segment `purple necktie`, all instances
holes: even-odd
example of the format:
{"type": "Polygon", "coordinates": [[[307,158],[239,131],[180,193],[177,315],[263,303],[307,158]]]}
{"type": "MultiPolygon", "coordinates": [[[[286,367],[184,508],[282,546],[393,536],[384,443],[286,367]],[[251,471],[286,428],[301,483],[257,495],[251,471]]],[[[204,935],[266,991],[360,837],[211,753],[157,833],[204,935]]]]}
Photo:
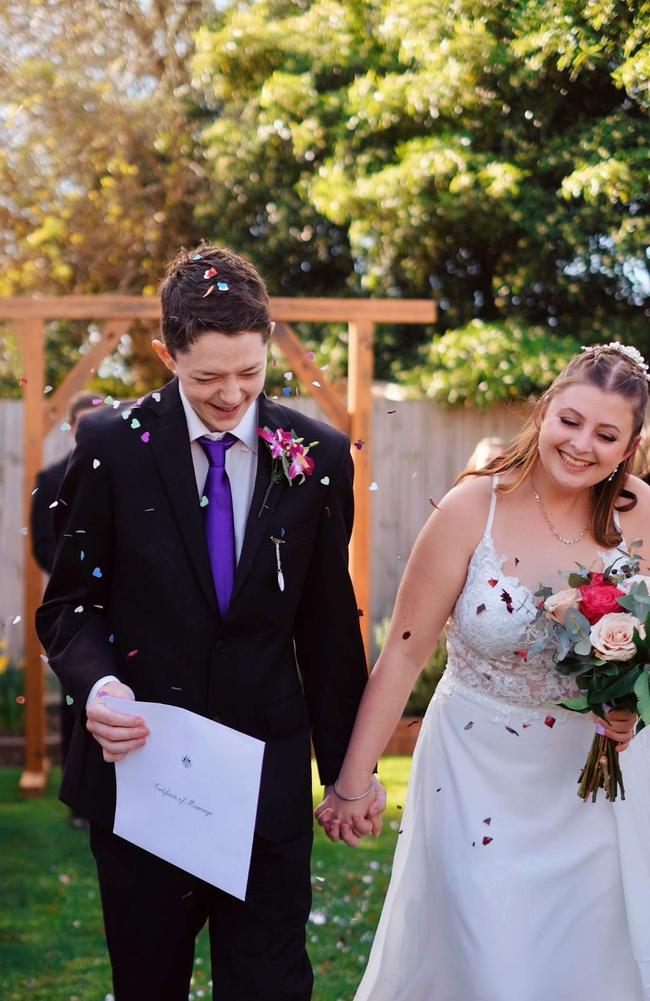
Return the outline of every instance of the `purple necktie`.
{"type": "Polygon", "coordinates": [[[221,440],[212,440],[202,436],[198,440],[208,459],[209,468],[203,492],[209,503],[204,508],[204,523],[214,582],[219,606],[222,616],[226,615],[233,592],[236,563],[234,521],[230,483],[225,467],[225,453],[238,439],[227,432],[221,440]]]}

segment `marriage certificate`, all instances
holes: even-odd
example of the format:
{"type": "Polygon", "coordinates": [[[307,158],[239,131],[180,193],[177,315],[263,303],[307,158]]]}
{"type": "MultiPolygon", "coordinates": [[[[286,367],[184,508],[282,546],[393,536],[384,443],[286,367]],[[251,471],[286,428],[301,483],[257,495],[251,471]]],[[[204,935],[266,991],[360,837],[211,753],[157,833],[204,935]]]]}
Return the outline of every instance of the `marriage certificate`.
{"type": "Polygon", "coordinates": [[[114,833],[240,899],[245,900],[265,743],[185,709],[163,704],[131,701],[105,696],[104,703],[116,713],[141,716],[151,732],[144,746],[130,753],[116,765],[117,792],[114,833]]]}

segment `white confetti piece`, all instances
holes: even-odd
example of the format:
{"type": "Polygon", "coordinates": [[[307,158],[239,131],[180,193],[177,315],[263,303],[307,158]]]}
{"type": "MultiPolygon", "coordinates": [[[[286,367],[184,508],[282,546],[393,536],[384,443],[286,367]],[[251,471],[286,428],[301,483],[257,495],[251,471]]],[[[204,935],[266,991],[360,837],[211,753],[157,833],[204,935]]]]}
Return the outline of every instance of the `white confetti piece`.
{"type": "Polygon", "coordinates": [[[13,619],[11,624],[13,625],[17,625],[21,620],[21,615],[16,615],[13,619]]]}
{"type": "Polygon", "coordinates": [[[92,464],[94,469],[96,470],[101,464],[99,459],[95,458],[92,464]]]}
{"type": "Polygon", "coordinates": [[[374,480],[369,487],[370,492],[374,492],[378,490],[378,485],[374,480]]]}
{"type": "Polygon", "coordinates": [[[322,485],[329,485],[330,483],[330,478],[327,476],[323,477],[320,481],[322,485]]]}
{"type": "Polygon", "coordinates": [[[23,536],[27,536],[28,534],[28,529],[27,527],[23,527],[19,530],[19,534],[21,534],[23,536]]]}
{"type": "Polygon", "coordinates": [[[313,381],[312,384],[314,386],[318,388],[321,388],[321,383],[317,381],[313,381]]]}
{"type": "Polygon", "coordinates": [[[79,605],[74,609],[74,613],[79,613],[83,612],[83,605],[79,605]]]}
{"type": "Polygon", "coordinates": [[[152,399],[157,402],[160,402],[161,396],[160,392],[153,392],[152,395],[152,399]]]}
{"type": "Polygon", "coordinates": [[[201,498],[200,503],[200,507],[205,507],[209,504],[209,500],[204,494],[201,498]]]}

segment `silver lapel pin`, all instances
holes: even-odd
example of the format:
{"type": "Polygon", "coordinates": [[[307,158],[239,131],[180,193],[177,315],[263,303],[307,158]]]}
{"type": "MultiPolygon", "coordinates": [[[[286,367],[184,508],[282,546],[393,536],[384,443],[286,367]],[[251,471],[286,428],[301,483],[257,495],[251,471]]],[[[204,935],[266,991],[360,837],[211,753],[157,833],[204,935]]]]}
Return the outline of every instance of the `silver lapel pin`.
{"type": "Polygon", "coordinates": [[[285,588],[285,583],[282,569],[280,553],[280,545],[284,543],[285,540],[274,537],[270,537],[272,542],[275,544],[277,568],[277,580],[280,591],[283,592],[285,588]]]}

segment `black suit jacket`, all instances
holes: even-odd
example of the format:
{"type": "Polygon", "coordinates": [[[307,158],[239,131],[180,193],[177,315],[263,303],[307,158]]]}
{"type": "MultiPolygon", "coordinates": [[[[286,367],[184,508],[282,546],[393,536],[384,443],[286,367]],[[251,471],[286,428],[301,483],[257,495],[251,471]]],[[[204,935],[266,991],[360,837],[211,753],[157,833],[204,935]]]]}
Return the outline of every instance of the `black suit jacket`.
{"type": "Polygon", "coordinates": [[[216,599],[184,413],[175,378],[161,391],[159,402],[150,394],[126,421],[120,411],[105,411],[84,417],[54,513],[58,542],[53,570],[37,620],[38,633],[65,691],[71,695],[78,720],[63,778],[61,798],[79,813],[105,826],[113,825],[115,801],[114,765],[103,762],[101,748],[85,728],[85,704],[92,685],[104,675],[114,674],[133,689],[136,699],[175,704],[267,741],[256,829],[263,837],[284,841],[311,828],[310,734],[323,784],[330,784],[338,775],[367,674],[356,603],[348,571],[348,543],[353,521],[352,465],[348,440],[341,432],[259,397],[259,425],[295,430],[298,436],[319,443],[311,452],[316,472],[302,484],[272,483],[270,449],[260,440],[256,481],[230,609],[223,620],[216,599]],[[286,590],[278,588],[274,537],[284,537],[281,554],[286,590]]]}
{"type": "Polygon", "coordinates": [[[32,552],[40,568],[49,574],[52,569],[56,545],[56,540],[53,522],[53,509],[49,507],[56,499],[68,464],[69,454],[42,470],[37,476],[36,485],[37,490],[32,499],[31,516],[31,530],[32,552]]]}

